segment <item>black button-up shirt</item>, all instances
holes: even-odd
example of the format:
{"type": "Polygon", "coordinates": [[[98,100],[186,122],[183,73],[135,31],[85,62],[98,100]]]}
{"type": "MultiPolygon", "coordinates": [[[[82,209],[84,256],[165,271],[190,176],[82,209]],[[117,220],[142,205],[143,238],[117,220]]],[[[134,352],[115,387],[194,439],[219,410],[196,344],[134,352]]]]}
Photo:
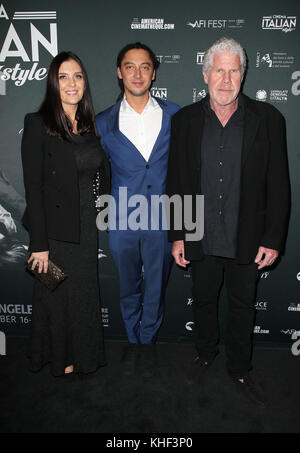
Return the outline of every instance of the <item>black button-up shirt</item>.
{"type": "Polygon", "coordinates": [[[244,121],[244,110],[241,95],[238,99],[238,107],[225,126],[224,128],[210,106],[209,95],[204,102],[205,120],[201,148],[201,192],[204,196],[204,236],[202,242],[203,250],[206,255],[211,255],[232,258],[236,257],[236,246],[240,191],[240,183],[241,161],[244,121]]]}

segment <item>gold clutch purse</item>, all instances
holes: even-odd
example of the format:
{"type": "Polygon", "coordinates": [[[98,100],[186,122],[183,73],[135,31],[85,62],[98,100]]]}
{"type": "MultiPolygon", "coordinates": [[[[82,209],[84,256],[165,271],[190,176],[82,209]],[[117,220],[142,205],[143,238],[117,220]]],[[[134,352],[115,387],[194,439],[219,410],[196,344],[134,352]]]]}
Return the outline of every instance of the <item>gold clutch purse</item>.
{"type": "Polygon", "coordinates": [[[56,265],[50,260],[48,260],[48,269],[47,273],[41,272],[43,273],[38,273],[38,266],[35,266],[33,270],[32,267],[32,262],[28,263],[26,261],[26,267],[30,272],[34,274],[37,279],[47,287],[50,291],[54,291],[60,283],[62,283],[67,277],[67,275],[56,265]]]}

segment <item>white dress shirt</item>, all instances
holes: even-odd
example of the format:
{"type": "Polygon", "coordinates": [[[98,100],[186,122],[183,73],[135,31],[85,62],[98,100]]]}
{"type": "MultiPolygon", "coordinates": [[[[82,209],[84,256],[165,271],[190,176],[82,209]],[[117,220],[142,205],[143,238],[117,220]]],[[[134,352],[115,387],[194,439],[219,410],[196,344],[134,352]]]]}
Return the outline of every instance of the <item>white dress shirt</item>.
{"type": "Polygon", "coordinates": [[[121,103],[119,114],[119,129],[134,145],[142,155],[146,161],[148,161],[156,140],[161,129],[163,112],[157,101],[149,94],[149,100],[141,114],[137,113],[128,103],[125,95],[121,103]]]}

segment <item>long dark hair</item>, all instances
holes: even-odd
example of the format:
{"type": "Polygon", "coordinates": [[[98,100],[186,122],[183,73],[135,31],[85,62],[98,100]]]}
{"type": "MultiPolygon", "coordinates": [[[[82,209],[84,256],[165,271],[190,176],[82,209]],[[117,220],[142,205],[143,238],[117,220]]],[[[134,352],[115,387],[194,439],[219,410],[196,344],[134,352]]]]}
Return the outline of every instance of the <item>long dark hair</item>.
{"type": "Polygon", "coordinates": [[[83,134],[89,131],[94,131],[97,136],[97,132],[94,121],[94,111],[87,74],[85,69],[79,57],[72,52],[68,51],[63,51],[56,56],[51,62],[48,73],[46,93],[45,98],[40,107],[39,112],[43,118],[47,132],[51,135],[57,136],[68,141],[73,141],[72,136],[72,125],[69,119],[64,112],[61,101],[58,75],[61,64],[69,60],[73,60],[77,62],[81,68],[83,74],[84,84],[84,91],[82,99],[78,104],[76,113],[77,127],[78,134],[83,134]]]}
{"type": "MultiPolygon", "coordinates": [[[[154,70],[156,71],[159,67],[160,63],[156,57],[155,53],[146,45],[141,43],[142,42],[134,42],[136,43],[132,43],[128,44],[120,50],[119,55],[118,53],[116,64],[117,68],[121,68],[121,65],[126,53],[131,50],[136,49],[141,49],[147,51],[152,62],[154,70]]],[[[117,99],[117,103],[124,95],[124,86],[123,81],[122,79],[118,79],[119,86],[121,91],[117,99]]]]}

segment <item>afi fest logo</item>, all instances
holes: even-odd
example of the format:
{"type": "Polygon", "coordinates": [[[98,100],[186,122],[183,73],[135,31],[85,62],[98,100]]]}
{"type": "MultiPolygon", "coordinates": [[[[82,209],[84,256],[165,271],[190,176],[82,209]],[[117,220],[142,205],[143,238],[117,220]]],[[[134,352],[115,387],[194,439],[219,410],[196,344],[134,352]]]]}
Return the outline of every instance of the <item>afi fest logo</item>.
{"type": "Polygon", "coordinates": [[[194,29],[203,29],[208,28],[212,29],[229,28],[242,28],[245,24],[245,20],[243,19],[197,19],[199,20],[190,21],[185,25],[189,26],[194,29]]]}
{"type": "Polygon", "coordinates": [[[0,11],[1,37],[0,46],[0,94],[5,94],[5,82],[9,80],[13,81],[16,86],[22,86],[28,81],[36,80],[39,81],[47,77],[47,68],[38,66],[40,58],[40,46],[46,49],[52,57],[56,56],[58,52],[57,37],[57,24],[52,22],[56,19],[56,11],[35,11],[37,12],[16,11],[13,15],[11,22],[3,4],[0,4],[0,11]],[[43,35],[36,24],[45,24],[45,21],[50,21],[48,37],[43,35]],[[18,59],[18,62],[12,68],[8,63],[10,58],[18,59]],[[24,36],[24,21],[26,24],[26,36],[24,36]],[[30,48],[28,45],[28,38],[30,38],[30,48]],[[26,43],[26,47],[23,43],[26,43]]]}

